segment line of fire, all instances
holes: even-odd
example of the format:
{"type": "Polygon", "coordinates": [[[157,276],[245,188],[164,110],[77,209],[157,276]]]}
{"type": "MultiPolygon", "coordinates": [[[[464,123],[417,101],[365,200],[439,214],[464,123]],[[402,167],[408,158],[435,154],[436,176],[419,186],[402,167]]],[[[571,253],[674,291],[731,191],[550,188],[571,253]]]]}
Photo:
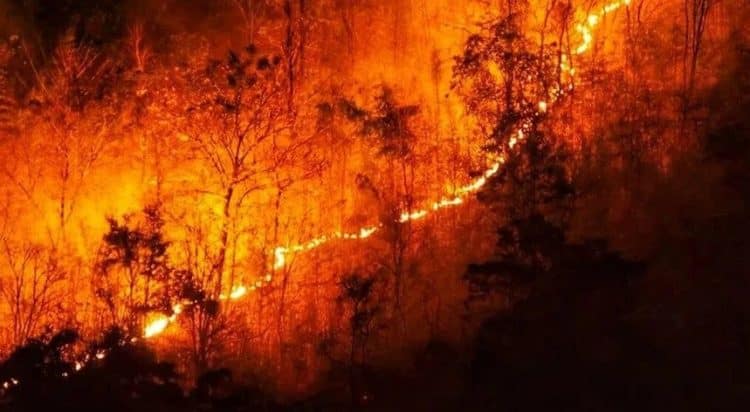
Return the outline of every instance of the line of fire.
{"type": "Polygon", "coordinates": [[[343,411],[743,410],[750,400],[750,215],[746,212],[750,191],[750,3],[737,0],[0,0],[0,411],[343,411]]]}

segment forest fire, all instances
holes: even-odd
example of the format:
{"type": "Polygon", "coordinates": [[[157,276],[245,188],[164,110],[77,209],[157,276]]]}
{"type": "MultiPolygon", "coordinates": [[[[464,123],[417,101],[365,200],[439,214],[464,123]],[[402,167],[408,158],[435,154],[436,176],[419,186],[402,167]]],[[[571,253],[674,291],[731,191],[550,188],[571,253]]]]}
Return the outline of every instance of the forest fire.
{"type": "Polygon", "coordinates": [[[431,0],[162,0],[0,1],[0,314],[0,409],[37,411],[55,408],[180,411],[309,410],[735,410],[750,383],[750,368],[737,362],[746,353],[748,330],[748,190],[750,83],[750,3],[712,0],[511,0],[502,2],[431,0]]]}
{"type": "MultiPolygon", "coordinates": [[[[341,239],[352,240],[360,240],[367,239],[378,230],[378,226],[360,228],[359,233],[345,233],[337,232],[331,236],[323,235],[312,239],[305,243],[289,246],[279,246],[274,249],[274,259],[271,267],[275,270],[282,270],[286,264],[287,254],[291,252],[297,253],[313,250],[333,240],[341,239]]],[[[585,19],[586,24],[580,24],[576,26],[581,36],[581,43],[576,49],[576,54],[581,54],[590,49],[593,41],[592,31],[602,17],[630,4],[630,0],[610,2],[599,11],[588,15],[585,19]]],[[[464,201],[462,196],[433,202],[430,209],[422,209],[404,212],[400,215],[399,224],[426,218],[430,212],[461,205],[464,201]]],[[[489,179],[498,172],[503,162],[501,160],[494,163],[484,172],[482,176],[466,186],[461,187],[458,191],[463,197],[471,195],[481,190],[489,179]]],[[[156,336],[163,332],[179,313],[175,312],[171,317],[160,317],[147,325],[144,332],[144,338],[150,338],[156,336]]],[[[235,300],[244,296],[248,289],[243,285],[234,285],[228,298],[235,300]]],[[[523,127],[508,140],[508,147],[513,149],[517,142],[523,140],[524,136],[523,127]]],[[[537,105],[540,113],[546,113],[549,104],[543,99],[537,105]]],[[[272,280],[268,274],[264,279],[267,283],[272,280]]],[[[561,67],[564,71],[568,66],[561,63],[561,67]]],[[[553,105],[555,96],[551,96],[553,105]]],[[[574,75],[572,69],[569,74],[574,75]]]]}

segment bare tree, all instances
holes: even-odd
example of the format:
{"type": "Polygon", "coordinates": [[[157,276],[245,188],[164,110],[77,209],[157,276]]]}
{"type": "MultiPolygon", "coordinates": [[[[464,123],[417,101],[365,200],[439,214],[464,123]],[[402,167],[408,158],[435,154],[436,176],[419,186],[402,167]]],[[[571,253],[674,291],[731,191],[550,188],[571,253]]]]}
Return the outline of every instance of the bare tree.
{"type": "Polygon", "coordinates": [[[147,64],[151,56],[152,52],[145,39],[146,33],[145,24],[141,21],[137,21],[132,23],[128,30],[128,46],[135,68],[136,72],[144,72],[147,64]]]}
{"type": "Polygon", "coordinates": [[[17,118],[18,106],[12,92],[10,75],[8,71],[9,63],[14,53],[11,45],[3,41],[0,41],[0,139],[16,136],[18,132],[17,118]]]}
{"type": "Polygon", "coordinates": [[[0,279],[0,295],[10,311],[9,325],[11,329],[12,340],[14,345],[21,345],[30,337],[39,333],[44,321],[53,321],[52,314],[56,313],[55,306],[60,304],[59,283],[64,280],[64,272],[58,265],[54,254],[41,246],[28,243],[18,243],[2,238],[2,255],[3,267],[6,272],[0,279]]]}
{"type": "Polygon", "coordinates": [[[359,383],[363,369],[367,367],[369,342],[376,328],[376,319],[381,309],[380,305],[377,301],[375,291],[376,277],[366,277],[356,274],[352,274],[343,278],[340,284],[340,294],[337,301],[346,305],[349,312],[349,358],[348,362],[349,370],[349,387],[353,403],[357,402],[361,391],[359,383]]]}
{"type": "Polygon", "coordinates": [[[195,371],[199,374],[210,368],[215,357],[219,352],[222,342],[226,336],[231,318],[234,314],[225,310],[220,311],[219,304],[219,297],[212,293],[215,279],[214,273],[215,267],[213,259],[215,258],[211,243],[208,239],[208,228],[198,222],[194,224],[185,224],[187,235],[180,245],[184,256],[182,264],[185,269],[176,275],[181,279],[179,283],[183,285],[179,295],[186,297],[187,301],[196,302],[201,304],[187,306],[183,312],[182,323],[187,326],[189,349],[195,371]]]}
{"type": "Polygon", "coordinates": [[[235,11],[236,10],[243,20],[244,25],[243,29],[246,42],[250,44],[255,44],[256,40],[262,17],[269,13],[270,7],[271,5],[269,0],[228,0],[228,1],[235,11]]]}
{"type": "MultiPolygon", "coordinates": [[[[195,278],[196,284],[207,293],[206,300],[216,304],[194,309],[188,318],[195,363],[198,371],[209,367],[221,341],[217,337],[227,330],[226,325],[232,318],[230,304],[219,312],[218,303],[243,277],[238,271],[238,239],[249,231],[253,224],[258,224],[251,217],[252,210],[248,206],[254,195],[262,189],[277,188],[279,202],[287,180],[273,173],[290,159],[287,149],[301,143],[290,141],[286,81],[281,57],[259,55],[252,44],[241,53],[230,52],[225,60],[210,62],[207,67],[190,71],[186,76],[201,79],[190,93],[190,106],[184,117],[183,145],[188,147],[186,161],[195,163],[195,170],[199,172],[190,194],[216,205],[217,216],[207,216],[186,211],[176,219],[186,232],[183,255],[187,256],[187,266],[195,278]]],[[[259,273],[247,273],[243,279],[253,283],[259,273]]]]}
{"type": "Polygon", "coordinates": [[[66,239],[66,228],[86,179],[109,141],[118,115],[117,108],[110,102],[105,103],[100,100],[106,89],[106,83],[111,67],[108,59],[100,54],[92,47],[78,42],[70,30],[57,47],[47,68],[41,72],[35,70],[37,83],[32,98],[32,103],[24,113],[27,131],[41,141],[38,146],[48,160],[47,169],[56,183],[54,189],[57,206],[57,247],[64,247],[66,239]]]}
{"type": "Polygon", "coordinates": [[[694,90],[699,56],[701,51],[705,31],[710,11],[716,3],[716,0],[684,0],[683,5],[684,31],[683,72],[683,84],[684,96],[683,111],[685,115],[690,104],[694,90]]]}
{"type": "Polygon", "coordinates": [[[234,268],[227,266],[230,232],[235,214],[252,193],[270,184],[270,173],[276,166],[272,160],[273,139],[288,130],[283,93],[283,81],[279,76],[280,59],[256,55],[255,50],[251,47],[241,56],[231,52],[225,61],[212,63],[204,73],[204,80],[196,91],[198,99],[190,109],[187,118],[188,141],[192,146],[200,159],[211,171],[211,177],[217,191],[211,194],[221,198],[221,220],[218,243],[212,276],[212,292],[218,296],[227,285],[225,281],[234,278],[234,268]]]}

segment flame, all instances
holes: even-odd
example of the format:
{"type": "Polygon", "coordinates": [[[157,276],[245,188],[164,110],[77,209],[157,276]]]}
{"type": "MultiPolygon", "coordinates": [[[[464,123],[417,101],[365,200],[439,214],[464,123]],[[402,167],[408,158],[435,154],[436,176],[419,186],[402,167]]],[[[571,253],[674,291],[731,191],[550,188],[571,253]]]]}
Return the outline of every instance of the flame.
{"type": "Polygon", "coordinates": [[[376,227],[366,227],[361,229],[358,235],[358,239],[364,239],[368,238],[378,230],[378,228],[376,227]]]}
{"type": "Polygon", "coordinates": [[[236,300],[241,298],[247,293],[247,289],[244,285],[241,285],[234,287],[232,291],[229,296],[230,300],[236,300]]]}
{"type": "MultiPolygon", "coordinates": [[[[423,219],[433,212],[463,204],[468,196],[477,192],[485,186],[490,178],[497,174],[506,158],[501,154],[484,172],[481,176],[467,184],[456,189],[456,196],[443,198],[430,204],[428,208],[402,212],[397,221],[401,223],[423,219]]],[[[282,269],[287,266],[287,254],[310,251],[335,240],[361,240],[369,238],[384,225],[379,225],[362,227],[358,231],[349,233],[338,231],[331,234],[319,236],[302,243],[286,246],[278,246],[273,249],[273,260],[271,266],[274,271],[282,269]]],[[[597,11],[587,15],[583,22],[576,26],[576,31],[580,34],[581,42],[575,49],[575,54],[579,55],[589,51],[593,43],[593,30],[601,21],[604,16],[630,4],[631,0],[619,0],[607,4],[597,11]]],[[[183,306],[179,304],[174,307],[172,316],[160,315],[145,327],[144,338],[150,338],[161,334],[182,312],[183,306]]],[[[261,288],[272,281],[272,275],[268,274],[249,285],[233,285],[228,296],[221,294],[219,300],[239,300],[250,292],[261,288]]],[[[545,113],[565,93],[565,89],[559,85],[548,101],[544,100],[538,102],[538,113],[545,113]]],[[[572,78],[576,73],[569,56],[563,53],[560,58],[560,70],[570,76],[571,80],[566,89],[573,90],[572,78]]],[[[509,137],[508,146],[511,150],[526,137],[524,130],[529,128],[530,124],[523,124],[516,133],[509,137]]],[[[177,137],[183,141],[189,140],[189,136],[180,132],[177,137]]]]}
{"type": "MultiPolygon", "coordinates": [[[[576,25],[576,31],[582,36],[582,41],[575,51],[576,54],[582,54],[586,52],[590,49],[593,42],[593,30],[600,22],[604,16],[630,4],[631,0],[620,0],[608,4],[604,6],[597,12],[593,12],[586,16],[585,23],[576,25]]],[[[564,70],[567,69],[560,67],[564,70]]]]}
{"type": "Polygon", "coordinates": [[[147,339],[156,336],[160,334],[169,326],[170,322],[170,318],[166,316],[162,315],[156,319],[152,321],[145,327],[144,336],[147,339]]]}
{"type": "Polygon", "coordinates": [[[429,213],[425,210],[416,210],[418,211],[410,212],[405,212],[400,215],[399,222],[402,223],[414,220],[418,220],[424,218],[429,213]]]}
{"type": "Polygon", "coordinates": [[[273,268],[277,270],[282,268],[285,266],[286,260],[285,256],[288,249],[284,247],[276,247],[274,251],[274,261],[273,268]]]}
{"type": "Polygon", "coordinates": [[[433,203],[432,208],[435,211],[446,208],[453,207],[463,204],[464,202],[463,198],[459,197],[453,198],[444,198],[437,202],[433,203]]]}

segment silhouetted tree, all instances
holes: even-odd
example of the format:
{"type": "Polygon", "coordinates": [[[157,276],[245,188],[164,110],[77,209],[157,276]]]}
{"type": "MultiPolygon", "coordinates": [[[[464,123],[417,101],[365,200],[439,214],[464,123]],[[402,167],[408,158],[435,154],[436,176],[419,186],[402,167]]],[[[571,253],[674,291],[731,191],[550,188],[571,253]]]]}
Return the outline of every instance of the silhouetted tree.
{"type": "Polygon", "coordinates": [[[159,204],[144,208],[142,221],[130,222],[128,217],[122,224],[113,218],[108,219],[110,228],[103,238],[103,245],[99,251],[96,268],[97,276],[97,294],[106,304],[111,313],[113,324],[127,325],[131,334],[137,332],[140,320],[146,312],[156,310],[171,310],[170,282],[173,271],[168,262],[167,250],[169,243],[164,239],[163,230],[164,223],[160,215],[159,204]]]}
{"type": "Polygon", "coordinates": [[[347,305],[351,313],[349,317],[350,346],[349,351],[349,387],[353,402],[358,404],[360,392],[364,389],[360,387],[361,375],[367,367],[367,356],[368,344],[375,327],[375,319],[381,309],[379,304],[376,300],[374,288],[377,280],[373,277],[366,277],[356,274],[352,274],[343,278],[340,284],[341,292],[339,296],[339,301],[347,305]]]}
{"type": "Polygon", "coordinates": [[[524,14],[513,11],[506,16],[483,25],[480,33],[471,35],[466,42],[462,54],[455,59],[453,87],[463,99],[469,112],[477,118],[478,126],[489,141],[488,149],[499,152],[516,133],[519,129],[527,127],[526,123],[539,112],[539,103],[548,101],[551,95],[559,92],[559,86],[555,86],[558,71],[552,51],[548,49],[538,50],[525,38],[522,23],[524,14]]]}
{"type": "Polygon", "coordinates": [[[132,343],[131,338],[118,329],[109,329],[101,339],[93,343],[82,353],[75,352],[75,346],[81,346],[76,331],[67,330],[33,339],[15,351],[0,367],[0,377],[10,383],[4,399],[12,410],[23,411],[62,410],[94,411],[101,410],[125,411],[142,410],[146,411],[177,410],[185,407],[184,397],[178,383],[178,378],[173,365],[156,361],[155,355],[144,346],[132,343]]]}
{"type": "Polygon", "coordinates": [[[415,171],[417,160],[414,148],[417,143],[412,121],[419,112],[419,106],[401,104],[388,86],[382,86],[380,92],[375,98],[374,107],[370,110],[357,106],[354,102],[344,99],[337,105],[347,118],[359,127],[359,133],[366,138],[375,139],[374,146],[378,149],[378,154],[387,160],[387,180],[379,184],[373,183],[366,172],[359,176],[358,181],[360,188],[374,192],[381,204],[380,219],[385,225],[387,232],[386,238],[389,244],[389,257],[383,262],[393,275],[393,287],[395,310],[403,317],[403,299],[405,278],[409,272],[407,255],[413,235],[409,222],[400,222],[402,213],[409,213],[415,209],[416,193],[415,171]]]}

